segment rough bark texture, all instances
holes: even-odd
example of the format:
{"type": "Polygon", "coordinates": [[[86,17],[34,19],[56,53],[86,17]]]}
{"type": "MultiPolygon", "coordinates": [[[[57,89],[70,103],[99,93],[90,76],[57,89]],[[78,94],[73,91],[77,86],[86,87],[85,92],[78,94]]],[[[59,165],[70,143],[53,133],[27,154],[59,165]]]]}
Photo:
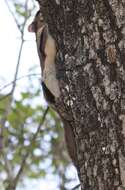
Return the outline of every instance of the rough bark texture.
{"type": "Polygon", "coordinates": [[[75,137],[77,159],[78,161],[77,166],[81,183],[81,190],[119,190],[124,189],[125,185],[125,103],[125,0],[39,0],[41,7],[41,11],[49,27],[50,32],[56,41],[57,49],[58,47],[57,60],[57,76],[60,83],[61,95],[60,100],[56,103],[64,118],[68,121],[71,126],[75,137]]]}

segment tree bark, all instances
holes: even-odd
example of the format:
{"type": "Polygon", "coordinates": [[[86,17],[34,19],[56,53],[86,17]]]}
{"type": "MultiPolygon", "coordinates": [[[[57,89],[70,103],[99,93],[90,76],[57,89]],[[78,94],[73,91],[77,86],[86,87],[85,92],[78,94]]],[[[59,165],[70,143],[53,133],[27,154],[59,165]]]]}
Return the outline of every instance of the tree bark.
{"type": "Polygon", "coordinates": [[[69,123],[71,125],[74,136],[74,140],[76,145],[77,168],[79,175],[82,190],[120,190],[125,189],[125,107],[125,0],[51,0],[38,0],[44,18],[48,24],[50,33],[54,38],[56,42],[58,52],[56,61],[57,69],[57,75],[61,91],[61,97],[56,103],[58,110],[69,123]]]}

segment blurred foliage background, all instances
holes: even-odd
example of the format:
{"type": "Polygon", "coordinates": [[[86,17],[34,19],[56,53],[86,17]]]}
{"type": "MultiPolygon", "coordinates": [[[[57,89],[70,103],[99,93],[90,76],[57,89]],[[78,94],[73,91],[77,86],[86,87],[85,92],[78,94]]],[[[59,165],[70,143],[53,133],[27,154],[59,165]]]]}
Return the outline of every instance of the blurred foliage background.
{"type": "Polygon", "coordinates": [[[63,190],[70,189],[77,184],[76,172],[72,165],[66,150],[63,131],[63,127],[61,122],[57,114],[51,109],[47,105],[43,99],[42,91],[39,80],[40,76],[36,71],[36,69],[34,66],[29,69],[29,73],[25,76],[18,78],[19,71],[21,62],[21,58],[24,45],[27,42],[25,38],[25,30],[27,30],[27,22],[31,16],[35,14],[36,10],[36,2],[33,0],[5,0],[6,5],[12,16],[20,33],[20,46],[19,51],[17,57],[17,63],[15,69],[15,73],[13,77],[13,81],[3,85],[0,91],[0,189],[3,190],[28,189],[24,181],[28,180],[30,184],[34,178],[38,180],[38,185],[41,185],[41,190],[42,190],[42,181],[45,180],[48,184],[48,176],[52,176],[55,184],[55,188],[48,187],[49,190],[57,190],[55,189],[63,190]],[[18,81],[24,81],[24,87],[25,83],[27,77],[28,88],[22,89],[17,99],[17,93],[18,81]],[[8,86],[10,87],[8,93],[3,93],[2,90],[7,88],[8,86]]]}

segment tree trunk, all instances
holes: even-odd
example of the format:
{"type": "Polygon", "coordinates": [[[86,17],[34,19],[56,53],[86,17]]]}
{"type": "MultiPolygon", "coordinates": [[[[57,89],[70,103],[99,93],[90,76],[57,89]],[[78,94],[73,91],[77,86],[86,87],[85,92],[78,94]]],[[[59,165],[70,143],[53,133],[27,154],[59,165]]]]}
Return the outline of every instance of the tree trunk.
{"type": "Polygon", "coordinates": [[[39,2],[43,16],[48,24],[50,32],[55,39],[58,51],[56,63],[57,65],[57,75],[61,91],[61,95],[60,100],[56,102],[57,106],[63,117],[71,125],[76,145],[77,168],[79,175],[82,190],[120,190],[125,188],[125,121],[125,0],[43,0],[39,0],[39,2]]]}

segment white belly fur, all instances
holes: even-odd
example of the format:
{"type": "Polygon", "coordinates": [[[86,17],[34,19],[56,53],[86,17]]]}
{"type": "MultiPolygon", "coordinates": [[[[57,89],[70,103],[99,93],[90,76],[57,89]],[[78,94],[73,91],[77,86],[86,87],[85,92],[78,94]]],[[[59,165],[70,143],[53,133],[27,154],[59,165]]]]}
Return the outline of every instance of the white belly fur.
{"type": "Polygon", "coordinates": [[[58,81],[56,78],[56,71],[54,65],[52,66],[51,64],[51,68],[46,68],[46,66],[43,72],[43,81],[52,94],[57,98],[60,96],[60,93],[58,81]]]}

